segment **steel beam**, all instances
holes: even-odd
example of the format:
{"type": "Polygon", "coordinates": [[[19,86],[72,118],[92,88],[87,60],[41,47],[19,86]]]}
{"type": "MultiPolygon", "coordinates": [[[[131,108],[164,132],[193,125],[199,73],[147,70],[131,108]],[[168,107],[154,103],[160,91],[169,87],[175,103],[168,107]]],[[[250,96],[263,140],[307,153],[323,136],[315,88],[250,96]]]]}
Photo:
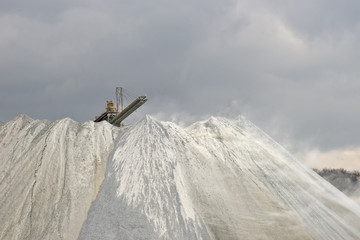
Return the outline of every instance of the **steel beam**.
{"type": "Polygon", "coordinates": [[[147,100],[146,96],[140,96],[137,98],[127,106],[120,112],[114,116],[115,117],[110,120],[110,123],[116,126],[120,126],[121,122],[126,118],[132,113],[136,110],[147,101],[147,100]]]}

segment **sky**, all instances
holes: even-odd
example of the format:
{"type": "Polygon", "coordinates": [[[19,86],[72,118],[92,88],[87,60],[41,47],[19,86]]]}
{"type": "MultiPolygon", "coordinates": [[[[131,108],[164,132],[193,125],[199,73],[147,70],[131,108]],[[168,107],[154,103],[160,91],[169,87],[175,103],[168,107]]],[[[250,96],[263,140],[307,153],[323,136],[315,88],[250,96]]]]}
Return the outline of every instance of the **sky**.
{"type": "Polygon", "coordinates": [[[69,117],[77,121],[88,121],[103,111],[107,100],[115,100],[115,87],[120,86],[131,92],[132,96],[145,95],[150,100],[133,115],[136,119],[148,113],[160,119],[186,124],[212,116],[223,116],[232,118],[243,115],[267,132],[282,144],[303,159],[332,158],[331,164],[335,163],[342,166],[349,151],[354,152],[351,163],[360,164],[360,83],[359,79],[360,35],[360,2],[356,0],[306,0],[302,1],[228,0],[155,0],[148,1],[126,0],[52,0],[1,0],[0,5],[0,121],[6,122],[23,113],[33,118],[54,120],[69,117]]]}

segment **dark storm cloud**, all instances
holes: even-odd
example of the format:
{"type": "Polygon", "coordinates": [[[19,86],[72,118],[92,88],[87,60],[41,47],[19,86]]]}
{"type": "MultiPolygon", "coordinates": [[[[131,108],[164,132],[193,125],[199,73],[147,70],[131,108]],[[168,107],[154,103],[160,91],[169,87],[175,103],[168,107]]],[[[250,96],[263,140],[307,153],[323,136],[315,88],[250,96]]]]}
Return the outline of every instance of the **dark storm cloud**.
{"type": "Polygon", "coordinates": [[[7,121],[21,113],[26,113],[34,118],[45,118],[53,120],[68,116],[81,122],[90,119],[104,109],[105,99],[114,98],[114,86],[122,86],[138,94],[147,94],[149,100],[139,112],[159,115],[166,119],[175,115],[180,120],[190,116],[191,120],[208,115],[234,116],[244,114],[267,131],[281,138],[288,137],[294,146],[303,147],[310,145],[324,149],[360,145],[360,129],[358,125],[360,118],[358,68],[360,28],[359,3],[352,1],[242,1],[170,1],[160,0],[143,2],[137,1],[49,1],[34,0],[30,1],[1,1],[0,6],[0,41],[1,113],[0,120],[7,121]]]}

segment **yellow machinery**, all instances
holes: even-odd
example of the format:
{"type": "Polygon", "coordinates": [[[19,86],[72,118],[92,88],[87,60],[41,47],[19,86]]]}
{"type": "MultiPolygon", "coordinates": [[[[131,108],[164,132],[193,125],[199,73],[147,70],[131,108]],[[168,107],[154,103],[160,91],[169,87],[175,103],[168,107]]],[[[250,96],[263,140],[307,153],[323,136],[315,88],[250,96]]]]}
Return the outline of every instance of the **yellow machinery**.
{"type": "Polygon", "coordinates": [[[113,101],[107,101],[107,104],[106,111],[104,112],[100,115],[96,117],[94,121],[97,122],[103,121],[105,120],[116,126],[120,126],[122,125],[122,121],[126,118],[142,105],[147,101],[147,100],[146,96],[140,96],[133,100],[129,105],[124,108],[123,105],[123,90],[121,87],[117,87],[116,89],[116,93],[117,105],[115,109],[113,101]],[[121,109],[119,109],[119,104],[120,102],[121,109]]]}
{"type": "Polygon", "coordinates": [[[114,112],[114,105],[113,101],[107,101],[107,109],[106,107],[107,112],[114,112]]]}

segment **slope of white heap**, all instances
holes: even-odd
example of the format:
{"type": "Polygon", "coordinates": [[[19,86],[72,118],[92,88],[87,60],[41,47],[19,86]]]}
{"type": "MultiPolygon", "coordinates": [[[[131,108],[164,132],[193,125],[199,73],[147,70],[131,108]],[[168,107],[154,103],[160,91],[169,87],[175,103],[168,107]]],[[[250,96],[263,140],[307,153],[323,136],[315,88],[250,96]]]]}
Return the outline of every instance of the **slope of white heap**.
{"type": "Polygon", "coordinates": [[[109,152],[113,147],[113,143],[119,131],[107,123],[96,124],[92,122],[78,123],[68,118],[54,122],[33,120],[25,115],[21,115],[13,120],[0,126],[0,239],[76,239],[87,216],[87,212],[92,202],[96,197],[98,190],[103,179],[106,166],[106,160],[109,152]]]}
{"type": "Polygon", "coordinates": [[[263,132],[249,122],[242,118],[233,121],[222,118],[211,118],[206,121],[196,123],[185,129],[171,123],[161,122],[147,116],[145,119],[121,133],[116,141],[113,152],[109,156],[105,177],[98,194],[89,211],[88,216],[82,228],[79,239],[360,239],[360,207],[355,203],[311,170],[301,164],[263,132]]]}
{"type": "Polygon", "coordinates": [[[133,126],[124,128],[116,128],[105,122],[97,123],[89,122],[79,123],[67,118],[54,122],[34,120],[22,115],[0,126],[0,239],[193,239],[360,239],[360,207],[310,169],[304,166],[268,136],[244,118],[233,120],[214,118],[183,128],[171,123],[158,121],[148,116],[133,126]]]}

